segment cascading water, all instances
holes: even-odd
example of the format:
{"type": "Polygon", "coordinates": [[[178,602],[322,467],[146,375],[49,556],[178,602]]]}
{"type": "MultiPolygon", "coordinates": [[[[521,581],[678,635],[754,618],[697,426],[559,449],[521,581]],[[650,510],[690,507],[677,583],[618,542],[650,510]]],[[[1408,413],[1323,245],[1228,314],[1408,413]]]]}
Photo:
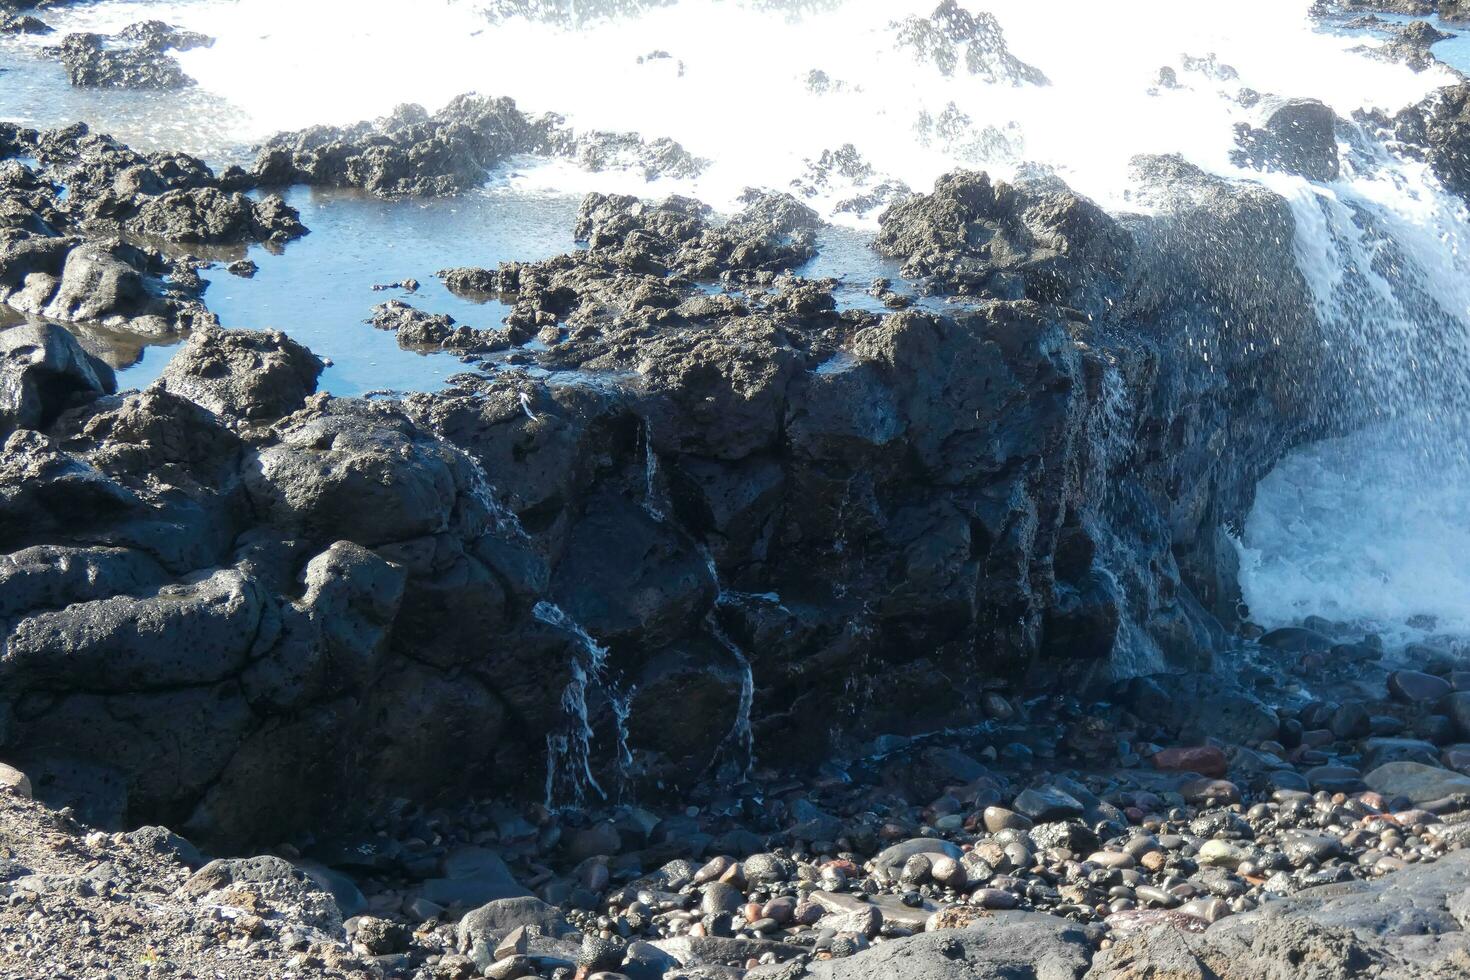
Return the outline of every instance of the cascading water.
{"type": "MultiPolygon", "coordinates": [[[[1361,109],[1396,111],[1454,79],[1441,68],[1417,73],[1358,50],[1373,40],[1323,29],[1307,15],[1311,0],[1244,0],[1235,4],[1137,0],[1123,7],[1080,0],[965,0],[968,11],[992,13],[1004,40],[988,25],[978,72],[964,59],[938,57],[909,19],[928,17],[939,0],[823,0],[813,3],[692,0],[663,4],[444,0],[405,13],[387,0],[115,1],[47,11],[59,30],[110,30],[153,16],[216,36],[215,46],[178,55],[199,86],[185,98],[129,102],[127,93],[82,97],[21,57],[38,39],[3,41],[10,116],[39,125],[86,116],[128,140],[201,152],[214,161],[238,159],[248,144],[281,129],[375,117],[406,100],[437,106],[465,90],[515,97],[525,110],[563,112],[571,126],[673,138],[710,164],[697,178],[646,182],[642,172],[586,173],[570,162],[517,161],[492,178],[513,191],[623,190],[648,196],[679,190],[728,211],[749,185],[796,189],[835,221],[870,227],[877,210],[839,204],[886,185],[922,189],[955,166],[984,168],[1001,177],[1048,170],[1114,211],[1138,210],[1128,161],[1140,153],[1178,153],[1211,173],[1266,183],[1292,203],[1297,256],[1338,357],[1353,380],[1346,391],[1322,391],[1323,404],[1371,430],[1300,450],[1266,480],[1242,532],[1243,588],[1254,618],[1271,626],[1312,614],[1470,630],[1470,547],[1466,549],[1464,415],[1470,400],[1466,323],[1470,316],[1470,242],[1462,202],[1445,192],[1426,165],[1390,151],[1365,129],[1343,128],[1342,175],[1331,183],[1241,169],[1232,162],[1236,124],[1260,122],[1249,93],[1321,99],[1345,120],[1361,109]],[[825,152],[835,167],[812,171],[825,152]]],[[[649,505],[660,509],[656,456],[650,452],[649,505]]]]}
{"type": "MultiPolygon", "coordinates": [[[[566,729],[548,734],[545,786],[545,801],[548,808],[562,801],[581,805],[589,789],[605,800],[607,794],[592,773],[592,743],[594,733],[589,716],[588,697],[593,687],[606,689],[604,673],[608,651],[556,604],[541,600],[532,608],[536,620],[571,634],[577,642],[577,652],[569,665],[569,679],[563,691],[560,703],[566,718],[566,729]]],[[[618,711],[615,700],[614,714],[618,724],[618,762],[621,767],[627,752],[625,731],[626,707],[618,711]]]]}

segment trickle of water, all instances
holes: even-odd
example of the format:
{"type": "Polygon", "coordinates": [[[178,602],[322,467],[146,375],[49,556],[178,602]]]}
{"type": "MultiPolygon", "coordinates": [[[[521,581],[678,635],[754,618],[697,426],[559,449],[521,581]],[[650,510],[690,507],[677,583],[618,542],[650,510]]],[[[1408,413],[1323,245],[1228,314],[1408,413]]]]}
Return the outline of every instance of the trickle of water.
{"type": "Polygon", "coordinates": [[[631,771],[633,760],[629,742],[628,722],[631,716],[632,703],[637,691],[636,685],[629,685],[626,690],[619,691],[609,685],[607,692],[607,698],[614,715],[616,744],[616,766],[620,782],[625,784],[631,771]]]}
{"type": "Polygon", "coordinates": [[[469,453],[463,453],[464,457],[471,466],[472,479],[470,491],[472,497],[483,505],[490,516],[497,533],[523,541],[530,541],[529,536],[520,521],[518,515],[502,502],[479,460],[469,453]]]}
{"type": "Polygon", "coordinates": [[[579,656],[570,664],[570,677],[561,697],[561,706],[567,718],[568,731],[547,736],[546,806],[551,807],[563,798],[575,805],[584,801],[587,788],[595,791],[599,797],[606,799],[607,795],[592,773],[591,756],[593,733],[588,714],[588,693],[593,685],[604,686],[603,674],[608,651],[556,604],[543,600],[534,605],[532,612],[537,620],[571,634],[578,642],[579,656]]]}
{"type": "Polygon", "coordinates": [[[754,763],[754,742],[751,718],[754,693],[754,682],[751,664],[743,651],[728,635],[718,623],[713,610],[706,621],[711,634],[735,659],[741,671],[741,689],[734,722],[717,752],[712,768],[723,777],[741,781],[747,777],[754,763]]]}
{"type": "MultiPolygon", "coordinates": [[[[659,459],[654,447],[651,425],[645,422],[642,428],[642,438],[645,454],[645,491],[643,505],[646,512],[656,521],[663,523],[666,519],[665,496],[661,485],[659,459]]],[[[713,564],[711,559],[711,568],[713,574],[713,564]]]]}

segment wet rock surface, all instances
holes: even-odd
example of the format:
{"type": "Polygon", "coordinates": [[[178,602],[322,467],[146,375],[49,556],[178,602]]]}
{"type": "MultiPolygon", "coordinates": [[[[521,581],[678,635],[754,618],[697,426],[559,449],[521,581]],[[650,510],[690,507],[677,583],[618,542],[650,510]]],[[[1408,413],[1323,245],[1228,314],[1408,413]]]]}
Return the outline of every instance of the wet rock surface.
{"type": "MultiPolygon", "coordinates": [[[[56,50],[71,84],[78,87],[159,90],[177,90],[192,86],[195,82],[185,74],[177,61],[168,52],[172,50],[181,51],[212,44],[212,39],[198,33],[179,30],[159,20],[130,24],[113,37],[92,33],[73,33],[65,36],[56,50]]],[[[33,28],[27,33],[42,33],[33,28]]]]}
{"type": "MultiPolygon", "coordinates": [[[[901,263],[916,295],[874,285],[890,313],[841,304],[835,283],[798,275],[816,253],[820,220],[793,195],[755,190],[725,219],[690,199],[588,195],[575,224],[585,248],[546,260],[444,270],[451,291],[506,302],[505,323],[474,328],[394,300],[370,319],[414,350],[450,351],[473,367],[439,393],[347,400],[314,393],[323,362],[281,332],[219,330],[201,304],[197,259],[168,246],[286,242],[304,229],[279,199],[246,197],[253,186],[307,181],[398,197],[457,193],[515,152],[555,153],[675,175],[701,165],[676,145],[611,134],[579,136],[503,101],[464,97],[435,115],[408,106],[378,123],[279,136],[246,174],[177,154],[139,154],[82,128],[46,133],[0,127],[1,299],[34,321],[0,331],[0,759],[0,783],[105,829],[157,825],[126,837],[84,837],[88,864],[113,847],[168,863],[213,940],[168,935],[166,949],[263,948],[256,965],[405,977],[890,975],[1023,976],[1271,975],[1283,958],[1447,977],[1462,967],[1470,702],[1447,657],[1391,671],[1377,639],[1326,621],[1264,634],[1241,622],[1233,549],[1220,528],[1239,524],[1259,480],[1291,446],[1354,423],[1301,391],[1304,363],[1316,389],[1355,367],[1331,359],[1292,257],[1292,211],[1263,186],[1221,180],[1168,156],[1136,161],[1141,215],[1112,216],[1051,177],[1007,183],[956,171],[920,195],[888,187],[875,248],[901,263]],[[53,320],[189,335],[188,344],[147,391],[117,394],[110,373],[53,320]]],[[[981,18],[949,5],[910,31],[924,56],[1038,85],[981,18]]],[[[1325,179],[1332,119],[1316,106],[1241,136],[1254,164],[1325,179]]],[[[0,859],[1,925],[52,889],[0,859]]],[[[126,39],[145,52],[193,42],[145,24],[126,39]]],[[[56,893],[110,901],[118,889],[70,883],[56,893]]],[[[74,906],[40,908],[70,924],[74,906]]]]}
{"type": "MultiPolygon", "coordinates": [[[[1292,237],[1281,200],[1159,158],[1139,165],[1168,217],[1120,222],[1057,183],[1010,186],[962,172],[884,214],[877,242],[931,293],[958,295],[955,307],[881,314],[837,307],[832,284],[791,274],[814,255],[817,215],[790,195],[752,192],[745,209],[722,222],[693,200],[588,195],[576,221],[586,249],[543,261],[443,272],[453,291],[494,296],[513,307],[502,328],[478,331],[394,302],[373,318],[408,347],[448,349],[482,366],[442,393],[375,402],[312,396],[320,363],[283,335],[196,327],[186,349],[149,391],[106,398],[104,381],[39,393],[38,430],[13,436],[13,514],[0,543],[10,553],[97,555],[130,570],[71,593],[70,577],[29,560],[0,667],[12,719],[3,740],[51,800],[86,800],[99,821],[175,823],[210,845],[270,840],[324,814],[354,815],[332,800],[350,784],[358,801],[494,787],[579,802],[632,787],[687,787],[712,772],[738,775],[763,746],[780,746],[789,766],[813,765],[865,737],[1014,712],[991,685],[1205,670],[1230,643],[1232,570],[1217,536],[1282,450],[1307,433],[1281,347],[1244,343],[1225,323],[1297,321],[1304,346],[1314,323],[1292,265],[1271,255],[1292,237]],[[1205,366],[1176,347],[1182,330],[1216,331],[1221,351],[1205,366]],[[178,743],[192,748],[167,775],[146,760],[178,743]],[[78,741],[62,734],[97,710],[112,720],[78,741]],[[1226,454],[1190,451],[1242,431],[1249,439],[1226,454]],[[545,757],[544,771],[502,765],[526,753],[545,757]],[[88,664],[87,686],[68,686],[71,663],[88,664]],[[468,742],[484,750],[440,773],[468,742]]],[[[144,226],[179,193],[225,194],[197,160],[138,157],[100,137],[16,132],[50,173],[75,166],[81,222],[121,186],[157,188],[135,209],[144,226]]],[[[1176,732],[1248,742],[1277,737],[1276,717],[1250,692],[1227,693],[1194,674],[1128,689],[1176,732]]],[[[1231,797],[1218,751],[1163,756],[1156,770],[1197,772],[1200,801],[1231,797]]],[[[1071,818],[1090,804],[1063,789],[1036,789],[1017,809],[1034,823],[1071,818]]],[[[66,239],[33,232],[18,240],[37,250],[66,239]]]]}
{"type": "Polygon", "coordinates": [[[255,200],[230,189],[199,159],[172,152],[138,153],[109,137],[91,132],[83,125],[45,132],[0,123],[0,303],[19,314],[48,321],[89,325],[153,340],[177,337],[215,321],[200,299],[204,286],[196,270],[206,262],[183,251],[180,246],[238,246],[259,241],[275,249],[307,232],[295,211],[274,195],[255,200]]]}

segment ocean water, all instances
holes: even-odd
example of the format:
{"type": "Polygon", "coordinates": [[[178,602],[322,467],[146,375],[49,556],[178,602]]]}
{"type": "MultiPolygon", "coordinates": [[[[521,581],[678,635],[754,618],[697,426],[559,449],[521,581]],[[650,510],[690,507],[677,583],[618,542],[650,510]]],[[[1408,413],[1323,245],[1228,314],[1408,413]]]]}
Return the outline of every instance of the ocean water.
{"type": "MultiPolygon", "coordinates": [[[[1001,177],[1048,170],[1115,211],[1137,210],[1128,162],[1140,153],[1178,153],[1215,174],[1261,181],[1288,199],[1298,222],[1295,253],[1335,345],[1363,366],[1350,395],[1376,422],[1369,431],[1298,451],[1264,482],[1241,536],[1245,594],[1255,620],[1274,626],[1314,614],[1392,626],[1426,618],[1470,631],[1470,551],[1466,536],[1464,425],[1470,398],[1470,230],[1463,202],[1445,191],[1424,164],[1397,156],[1349,124],[1342,131],[1343,176],[1330,183],[1236,169],[1229,160],[1235,123],[1258,121],[1259,110],[1241,105],[1243,92],[1323,99],[1346,120],[1358,109],[1398,110],[1453,80],[1445,69],[1416,73],[1354,50],[1379,41],[1314,24],[1306,0],[1133,0],[1124,6],[1080,0],[966,0],[966,9],[994,13],[1013,55],[1046,75],[1044,87],[947,72],[895,42],[899,21],[931,11],[936,0],[828,0],[812,3],[682,0],[614,14],[594,2],[495,3],[425,0],[409,10],[387,0],[112,0],[45,12],[59,30],[111,30],[150,17],[216,36],[216,45],[178,56],[199,87],[184,94],[76,92],[38,49],[47,39],[0,40],[0,117],[46,126],[83,119],[138,146],[186,149],[219,164],[249,159],[251,144],[281,129],[375,117],[408,100],[434,108],[463,91],[513,96],[525,110],[562,112],[571,126],[673,138],[712,163],[698,179],[646,181],[634,172],[588,173],[566,162],[519,161],[490,176],[485,191],[442,202],[382,202],[345,194],[291,192],[313,234],[276,256],[252,249],[261,271],[252,281],[214,272],[206,300],[229,326],[279,326],[333,360],[324,387],[345,394],[381,388],[433,388],[464,366],[448,355],[413,355],[362,323],[373,303],[397,294],[371,292],[373,283],[412,276],[425,285],[414,304],[488,327],[505,311],[452,298],[431,278],[437,267],[544,256],[567,249],[576,197],[587,190],[692,194],[728,212],[748,186],[788,189],[823,152],[851,145],[869,167],[865,175],[835,181],[811,202],[838,224],[807,273],[842,277],[841,302],[863,306],[868,279],[896,272],[862,247],[875,215],[837,212],[835,202],[884,179],[921,189],[954,167],[985,169],[1001,177]],[[1161,68],[1173,70],[1179,87],[1159,86],[1161,68]]],[[[123,373],[127,384],[145,384],[168,354],[151,349],[123,373]]],[[[1458,35],[1436,51],[1470,63],[1470,42],[1458,35]]]]}

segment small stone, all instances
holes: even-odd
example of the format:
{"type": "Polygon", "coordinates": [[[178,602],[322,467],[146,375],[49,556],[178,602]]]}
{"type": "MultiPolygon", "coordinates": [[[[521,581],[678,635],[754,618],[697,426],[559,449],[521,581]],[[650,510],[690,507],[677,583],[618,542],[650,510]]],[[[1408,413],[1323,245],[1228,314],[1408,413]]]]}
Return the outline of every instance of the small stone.
{"type": "Polygon", "coordinates": [[[494,956],[497,961],[513,956],[526,954],[529,948],[530,932],[526,926],[518,926],[509,932],[495,947],[493,951],[494,956]]]}
{"type": "Polygon", "coordinates": [[[691,883],[697,886],[718,880],[736,863],[733,858],[726,856],[718,856],[711,859],[696,872],[691,883]]]}
{"type": "Polygon", "coordinates": [[[1388,676],[1388,691],[1395,699],[1413,703],[1419,703],[1436,701],[1451,693],[1452,689],[1450,682],[1440,677],[1414,670],[1398,670],[1388,676]]]}
{"type": "Polygon", "coordinates": [[[410,937],[408,930],[400,924],[372,916],[362,916],[357,921],[357,927],[353,937],[354,944],[361,947],[368,955],[383,955],[403,952],[407,950],[410,937]]]}
{"type": "Polygon", "coordinates": [[[423,897],[416,897],[407,907],[407,912],[420,921],[426,921],[437,918],[445,912],[444,907],[423,897]]]}
{"type": "Polygon", "coordinates": [[[1223,777],[1228,769],[1228,762],[1223,751],[1213,746],[1167,748],[1155,754],[1151,760],[1155,768],[1164,771],[1187,772],[1195,772],[1205,776],[1223,777]]]}
{"type": "Polygon", "coordinates": [[[1289,833],[1282,841],[1282,850],[1294,866],[1299,867],[1311,864],[1320,864],[1333,857],[1342,855],[1342,842],[1336,838],[1328,836],[1304,833],[1289,833]]]}
{"type": "Polygon", "coordinates": [[[1206,866],[1221,867],[1233,869],[1248,857],[1246,852],[1230,842],[1221,840],[1209,840],[1201,847],[1196,857],[1198,863],[1206,866]]]}
{"type": "Polygon", "coordinates": [[[1173,908],[1181,903],[1181,898],[1157,887],[1148,885],[1142,885],[1135,890],[1138,900],[1161,908],[1173,908]]]}
{"type": "Polygon", "coordinates": [[[983,812],[983,822],[987,831],[991,833],[998,833],[1003,830],[1012,829],[1022,831],[1030,830],[1033,825],[1033,821],[1027,817],[1011,810],[997,806],[989,806],[983,812]]]}
{"type": "Polygon", "coordinates": [[[1193,916],[1211,924],[1232,914],[1232,910],[1227,902],[1219,898],[1211,897],[1188,901],[1177,910],[1184,914],[1193,916]]]}
{"type": "Polygon", "coordinates": [[[933,880],[942,886],[958,890],[964,888],[968,881],[967,873],[962,863],[946,856],[939,856],[933,860],[930,874],[933,880]]]}
{"type": "Polygon", "coordinates": [[[993,888],[979,888],[971,894],[971,902],[981,908],[995,910],[1004,910],[1015,909],[1019,904],[1019,898],[1012,893],[1003,889],[993,888]]]}
{"type": "Polygon", "coordinates": [[[492,980],[514,980],[535,972],[529,957],[518,955],[497,960],[483,970],[483,976],[492,980]]]}
{"type": "Polygon", "coordinates": [[[1072,796],[1054,787],[1042,787],[1025,789],[1014,799],[1013,806],[1016,811],[1035,821],[1055,821],[1081,817],[1085,811],[1083,805],[1072,796]]]}
{"type": "Polygon", "coordinates": [[[771,884],[783,881],[793,876],[795,869],[791,862],[777,855],[767,853],[753,855],[741,862],[746,881],[752,884],[771,884]]]}
{"type": "Polygon", "coordinates": [[[919,885],[928,881],[932,871],[932,863],[928,854],[915,854],[907,859],[899,875],[899,880],[907,884],[919,885]]]}
{"type": "Polygon", "coordinates": [[[1087,861],[1109,869],[1127,869],[1135,867],[1136,861],[1132,855],[1126,853],[1111,851],[1097,851],[1088,856],[1087,861]]]}
{"type": "Polygon", "coordinates": [[[622,944],[591,934],[584,934],[577,960],[578,965],[594,972],[601,970],[612,970],[621,965],[625,950],[622,944]]]}
{"type": "Polygon", "coordinates": [[[1222,779],[1202,778],[1184,783],[1180,788],[1180,793],[1188,803],[1193,805],[1212,806],[1230,805],[1240,802],[1241,796],[1239,788],[1234,782],[1222,779]]]}
{"type": "Polygon", "coordinates": [[[744,895],[736,888],[722,881],[716,881],[705,885],[701,899],[701,910],[708,915],[715,915],[723,913],[734,914],[745,902],[744,895]]]}

